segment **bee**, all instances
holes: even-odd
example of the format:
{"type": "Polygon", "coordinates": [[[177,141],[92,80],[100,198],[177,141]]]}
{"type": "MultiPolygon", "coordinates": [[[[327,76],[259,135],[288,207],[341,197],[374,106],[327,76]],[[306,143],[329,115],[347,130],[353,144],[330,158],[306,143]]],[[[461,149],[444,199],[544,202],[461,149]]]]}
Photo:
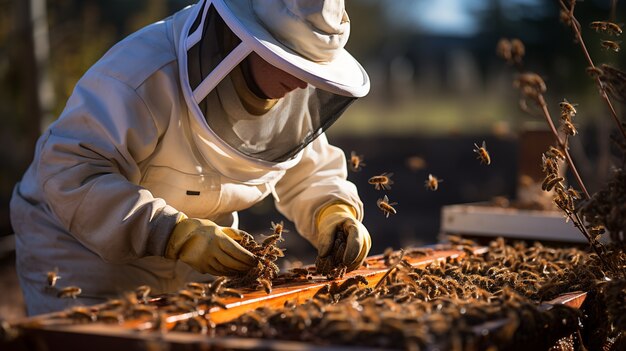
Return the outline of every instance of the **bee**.
{"type": "Polygon", "coordinates": [[[284,225],[283,221],[282,221],[278,223],[274,223],[272,220],[271,225],[271,229],[273,230],[273,234],[276,235],[280,235],[284,232],[286,233],[289,231],[285,229],[284,230],[284,225]]]}
{"type": "Polygon", "coordinates": [[[395,202],[390,203],[388,197],[385,195],[382,199],[378,199],[377,202],[377,206],[382,210],[386,217],[387,218],[388,218],[390,214],[396,214],[397,212],[395,208],[393,206],[398,204],[395,202]]]}
{"type": "Polygon", "coordinates": [[[86,307],[80,306],[74,306],[69,312],[68,317],[76,321],[83,321],[92,322],[96,321],[97,317],[91,310],[91,309],[86,307]]]}
{"type": "Polygon", "coordinates": [[[417,171],[425,168],[426,166],[426,162],[423,157],[415,156],[411,156],[406,159],[406,166],[412,171],[417,171]]]}
{"type": "MultiPolygon", "coordinates": [[[[474,152],[478,154],[477,160],[478,159],[479,159],[481,164],[485,164],[488,165],[491,163],[491,159],[489,153],[486,148],[486,142],[484,141],[483,140],[481,148],[475,143],[474,142],[475,149],[473,149],[474,152]]],[[[430,181],[430,176],[429,179],[430,181]]]]}
{"type": "Polygon", "coordinates": [[[542,168],[543,172],[553,174],[558,174],[559,170],[558,164],[553,158],[548,155],[544,153],[542,156],[542,168]]]}
{"type": "Polygon", "coordinates": [[[366,165],[363,161],[363,156],[361,155],[357,155],[355,151],[351,151],[349,166],[350,164],[350,170],[354,171],[355,172],[359,172],[362,168],[362,167],[366,165]]]}
{"type": "Polygon", "coordinates": [[[620,26],[617,24],[611,22],[601,21],[595,21],[590,23],[590,28],[596,31],[597,32],[605,32],[609,34],[610,35],[614,35],[618,36],[622,34],[622,30],[620,26]]]}
{"type": "Polygon", "coordinates": [[[241,299],[245,296],[238,291],[234,289],[228,288],[223,288],[220,293],[220,297],[233,297],[241,299]]]}
{"type": "Polygon", "coordinates": [[[569,103],[565,98],[563,101],[559,103],[559,104],[561,111],[561,115],[568,115],[572,117],[576,115],[577,111],[575,108],[576,104],[573,104],[569,103]]]}
{"type": "Polygon", "coordinates": [[[257,278],[257,282],[261,285],[267,294],[270,294],[272,291],[272,284],[270,280],[261,278],[257,278]]]}
{"type": "Polygon", "coordinates": [[[97,315],[97,320],[100,322],[108,324],[120,324],[124,322],[124,316],[117,311],[105,310],[103,311],[99,311],[97,315]]]}
{"type": "Polygon", "coordinates": [[[189,282],[185,285],[189,290],[200,296],[204,296],[205,294],[206,288],[206,284],[195,282],[189,282]]]}
{"type": "Polygon", "coordinates": [[[542,184],[542,190],[546,191],[550,191],[556,186],[560,188],[563,188],[562,182],[564,181],[564,177],[560,177],[555,174],[548,174],[548,175],[544,180],[542,184]]]}
{"type": "Polygon", "coordinates": [[[436,191],[438,189],[439,183],[443,182],[443,179],[439,179],[431,174],[429,174],[428,178],[425,182],[425,187],[428,189],[432,191],[436,191]]]}
{"type": "Polygon", "coordinates": [[[219,277],[216,279],[211,283],[210,284],[206,295],[211,296],[218,294],[223,284],[227,283],[227,278],[225,277],[219,277]]]}
{"type": "Polygon", "coordinates": [[[268,247],[268,248],[278,242],[284,241],[284,240],[281,235],[282,234],[274,234],[269,236],[263,240],[262,245],[264,247],[268,247]]]}
{"type": "Polygon", "coordinates": [[[197,299],[196,295],[191,291],[186,289],[181,289],[177,292],[177,296],[181,299],[187,301],[196,301],[197,299]]]}
{"type": "Polygon", "coordinates": [[[60,290],[57,296],[60,298],[71,298],[76,299],[78,295],[80,295],[82,291],[83,290],[79,287],[75,286],[70,286],[60,290]]]}
{"type": "Polygon", "coordinates": [[[53,287],[56,285],[56,281],[62,277],[58,275],[58,268],[55,268],[54,271],[51,271],[47,272],[47,279],[48,285],[49,287],[53,287]]]}
{"type": "Polygon", "coordinates": [[[568,135],[573,136],[577,134],[578,133],[576,128],[572,122],[568,121],[564,121],[561,127],[562,127],[563,132],[568,135]]]}
{"type": "Polygon", "coordinates": [[[570,186],[567,190],[567,194],[572,198],[576,199],[580,199],[582,198],[579,192],[570,186]]]}
{"type": "Polygon", "coordinates": [[[589,27],[597,32],[603,31],[607,30],[607,22],[603,21],[594,21],[590,23],[589,27]]]}
{"type": "Polygon", "coordinates": [[[388,190],[390,189],[393,182],[391,178],[393,175],[393,173],[389,173],[385,172],[380,175],[371,177],[368,181],[369,184],[373,184],[374,185],[376,190],[388,190]]]}
{"type": "Polygon", "coordinates": [[[136,288],[135,291],[137,298],[137,299],[141,300],[146,301],[150,293],[151,289],[151,287],[147,285],[143,285],[136,288]]]}
{"type": "Polygon", "coordinates": [[[553,146],[550,146],[548,152],[546,153],[550,158],[557,159],[565,160],[565,154],[559,149],[553,146]]]}
{"type": "Polygon", "coordinates": [[[602,40],[601,43],[601,45],[604,49],[609,50],[616,52],[619,52],[620,50],[620,46],[619,42],[612,41],[606,40],[602,40]]]}

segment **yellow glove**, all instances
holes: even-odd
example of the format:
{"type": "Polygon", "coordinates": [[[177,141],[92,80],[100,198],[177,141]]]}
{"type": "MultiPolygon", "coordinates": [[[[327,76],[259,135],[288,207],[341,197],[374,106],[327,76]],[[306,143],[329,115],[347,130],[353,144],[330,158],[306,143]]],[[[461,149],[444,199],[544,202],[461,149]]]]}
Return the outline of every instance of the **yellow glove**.
{"type": "Polygon", "coordinates": [[[229,227],[222,227],[209,220],[193,218],[188,218],[184,215],[179,220],[172,232],[166,248],[165,257],[171,259],[178,259],[188,264],[196,270],[202,273],[208,273],[219,276],[228,275],[234,275],[240,272],[244,272],[255,266],[256,262],[254,255],[238,244],[235,240],[241,240],[245,232],[229,227]]]}
{"type": "Polygon", "coordinates": [[[356,211],[352,206],[342,203],[332,203],[320,210],[317,219],[318,241],[317,249],[319,257],[325,257],[331,254],[335,238],[335,233],[339,229],[347,234],[346,245],[346,249],[343,258],[343,263],[350,271],[358,268],[367,256],[371,247],[371,238],[369,232],[361,222],[356,219],[356,211]]]}

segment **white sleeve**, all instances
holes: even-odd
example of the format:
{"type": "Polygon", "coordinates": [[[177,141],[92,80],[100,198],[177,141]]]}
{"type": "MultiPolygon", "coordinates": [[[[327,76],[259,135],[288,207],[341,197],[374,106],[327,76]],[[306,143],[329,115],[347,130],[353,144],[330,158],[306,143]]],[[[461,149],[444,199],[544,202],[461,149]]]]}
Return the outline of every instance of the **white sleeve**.
{"type": "Polygon", "coordinates": [[[162,255],[168,238],[179,212],[138,185],[141,177],[138,163],[150,156],[156,147],[162,127],[157,123],[141,98],[134,89],[113,78],[98,74],[91,74],[83,78],[77,85],[61,117],[51,127],[40,144],[35,166],[38,180],[47,204],[64,228],[82,244],[108,262],[124,262],[140,257],[152,255],[162,255]]]}
{"type": "Polygon", "coordinates": [[[358,220],[362,220],[363,214],[363,205],[359,198],[356,186],[351,182],[347,180],[347,172],[346,159],[342,150],[328,143],[326,136],[323,134],[304,149],[302,158],[298,164],[287,171],[284,177],[277,183],[276,190],[280,201],[276,203],[277,209],[290,220],[294,222],[299,233],[316,247],[317,241],[317,235],[315,227],[315,221],[317,213],[323,206],[331,202],[340,201],[352,205],[357,211],[358,220]]]}

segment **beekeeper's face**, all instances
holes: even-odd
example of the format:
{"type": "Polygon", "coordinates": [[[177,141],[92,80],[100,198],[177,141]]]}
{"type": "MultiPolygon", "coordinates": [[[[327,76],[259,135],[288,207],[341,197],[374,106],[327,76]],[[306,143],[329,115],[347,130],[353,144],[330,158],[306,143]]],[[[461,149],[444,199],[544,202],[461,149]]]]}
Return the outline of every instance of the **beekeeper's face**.
{"type": "Polygon", "coordinates": [[[257,54],[253,52],[248,57],[248,62],[250,69],[250,73],[254,81],[265,97],[272,99],[276,99],[284,97],[286,94],[298,88],[307,88],[307,83],[279,69],[265,61],[257,54]]]}

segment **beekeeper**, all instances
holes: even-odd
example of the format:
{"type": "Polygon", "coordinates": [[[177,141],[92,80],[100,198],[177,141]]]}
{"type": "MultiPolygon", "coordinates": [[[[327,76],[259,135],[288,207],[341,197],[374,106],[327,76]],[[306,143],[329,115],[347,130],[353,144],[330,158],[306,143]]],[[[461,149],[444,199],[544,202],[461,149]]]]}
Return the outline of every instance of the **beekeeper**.
{"type": "Polygon", "coordinates": [[[351,28],[342,0],[205,0],[141,30],[115,45],[80,79],[63,112],[38,141],[34,161],[14,191],[11,203],[11,218],[16,235],[17,269],[30,315],[64,308],[77,303],[92,304],[147,283],[155,294],[176,291],[189,281],[207,280],[211,275],[233,275],[247,270],[255,264],[252,254],[236,243],[242,232],[238,228],[237,211],[249,208],[271,194],[279,211],[295,223],[298,232],[316,247],[320,256],[329,256],[338,227],[349,233],[343,263],[353,270],[361,264],[371,247],[370,235],[361,222],[363,211],[356,187],[348,180],[344,152],[329,144],[323,132],[335,122],[353,100],[369,93],[369,77],[356,60],[344,48],[351,28]],[[56,297],[61,288],[76,285],[83,290],[76,301],[56,297]],[[60,277],[55,287],[47,286],[46,273],[56,268],[60,277]]]}

